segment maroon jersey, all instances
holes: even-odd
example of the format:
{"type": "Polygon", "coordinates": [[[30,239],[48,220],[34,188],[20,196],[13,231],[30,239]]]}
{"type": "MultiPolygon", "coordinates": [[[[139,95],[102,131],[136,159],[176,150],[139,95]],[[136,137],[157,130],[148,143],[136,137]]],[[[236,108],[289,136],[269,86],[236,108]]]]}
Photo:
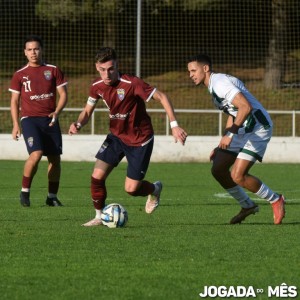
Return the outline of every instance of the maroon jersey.
{"type": "Polygon", "coordinates": [[[30,116],[47,116],[56,110],[56,89],[67,84],[67,82],[61,70],[55,66],[47,64],[44,64],[38,67],[32,67],[28,65],[14,73],[10,86],[9,91],[19,93],[21,97],[21,117],[30,116]]]}
{"type": "Polygon", "coordinates": [[[89,105],[95,105],[100,98],[101,98],[109,110],[110,126],[111,133],[118,137],[126,144],[130,146],[140,146],[151,138],[154,134],[150,116],[147,114],[145,102],[149,101],[156,90],[156,89],[137,77],[124,74],[120,74],[119,80],[117,84],[112,86],[105,85],[99,77],[91,86],[88,102],[89,105]]]}

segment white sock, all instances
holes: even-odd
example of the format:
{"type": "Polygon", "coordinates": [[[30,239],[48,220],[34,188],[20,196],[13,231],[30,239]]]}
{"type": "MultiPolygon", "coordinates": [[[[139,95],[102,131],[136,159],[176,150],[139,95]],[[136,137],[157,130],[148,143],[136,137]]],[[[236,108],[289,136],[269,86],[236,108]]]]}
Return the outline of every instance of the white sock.
{"type": "Polygon", "coordinates": [[[226,190],[233,198],[237,200],[242,208],[249,208],[255,206],[255,204],[249,197],[245,192],[243,188],[238,185],[237,185],[234,187],[226,190]]]}
{"type": "Polygon", "coordinates": [[[49,193],[48,194],[48,198],[56,198],[57,196],[57,194],[49,193]]]}
{"type": "Polygon", "coordinates": [[[101,216],[102,210],[95,209],[96,213],[95,219],[96,218],[97,219],[101,219],[101,216]]]}
{"type": "Polygon", "coordinates": [[[30,189],[28,188],[24,188],[22,187],[21,191],[24,192],[25,192],[29,193],[30,191],[30,189]]]}
{"type": "Polygon", "coordinates": [[[280,197],[277,193],[273,192],[270,188],[263,183],[262,184],[259,190],[255,194],[259,197],[265,199],[271,203],[273,203],[277,201],[280,197]]]}

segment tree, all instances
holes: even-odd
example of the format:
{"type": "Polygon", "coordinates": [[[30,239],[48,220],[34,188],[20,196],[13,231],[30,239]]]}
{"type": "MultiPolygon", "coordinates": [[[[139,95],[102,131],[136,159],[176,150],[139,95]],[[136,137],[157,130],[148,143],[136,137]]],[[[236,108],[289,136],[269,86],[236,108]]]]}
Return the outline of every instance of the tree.
{"type": "Polygon", "coordinates": [[[272,0],[272,18],[271,35],[269,43],[268,55],[266,59],[266,69],[264,81],[265,87],[268,89],[280,89],[285,70],[286,56],[286,25],[287,19],[286,4],[286,0],[272,0]]]}
{"type": "MultiPolygon", "coordinates": [[[[232,47],[231,53],[236,61],[238,59],[247,61],[247,50],[251,51],[255,48],[260,50],[260,53],[264,53],[268,46],[267,56],[257,58],[264,59],[265,71],[264,85],[267,89],[280,89],[285,71],[287,51],[286,41],[287,35],[287,21],[291,14],[288,10],[289,7],[294,7],[298,0],[209,0],[141,0],[148,13],[144,19],[148,21],[154,14],[161,26],[162,20],[166,20],[166,33],[170,35],[175,32],[172,26],[173,32],[168,32],[168,25],[173,21],[163,17],[172,12],[179,12],[186,17],[200,14],[201,18],[196,19],[195,27],[203,28],[198,35],[198,39],[202,38],[202,44],[209,49],[232,47]],[[203,19],[213,18],[212,23],[202,24],[203,19]],[[220,20],[215,19],[216,15],[220,15],[220,20]],[[211,26],[219,26],[217,29],[211,26]]],[[[40,19],[50,22],[54,27],[63,22],[77,22],[90,18],[98,22],[99,34],[97,38],[103,45],[110,46],[115,48],[118,41],[118,34],[128,35],[127,25],[130,23],[121,22],[134,17],[133,9],[129,15],[126,11],[126,7],[135,7],[138,0],[38,0],[35,11],[40,19]]],[[[176,30],[183,32],[179,26],[176,30]]],[[[134,26],[130,26],[132,34],[134,26]]],[[[171,47],[168,43],[165,47],[171,47]]]]}
{"type": "Polygon", "coordinates": [[[62,21],[73,22],[77,22],[86,17],[94,18],[100,22],[105,18],[108,22],[99,24],[99,28],[103,28],[103,33],[102,44],[111,47],[115,47],[116,33],[116,22],[117,18],[113,17],[119,11],[123,1],[113,0],[84,0],[86,1],[78,0],[39,0],[35,8],[36,15],[43,20],[50,21],[53,26],[58,26],[62,21]]]}
{"type": "Polygon", "coordinates": [[[80,2],[73,0],[41,0],[36,4],[35,11],[36,15],[42,20],[50,21],[54,27],[59,25],[60,22],[65,21],[75,22],[82,18],[86,15],[91,14],[93,10],[92,7],[93,4],[91,0],[87,1],[80,1],[80,2]]]}
{"type": "MultiPolygon", "coordinates": [[[[281,88],[282,80],[284,76],[285,71],[286,59],[286,39],[287,29],[286,31],[287,23],[287,6],[294,0],[268,0],[271,1],[271,32],[268,49],[268,53],[266,57],[266,69],[265,73],[264,84],[267,89],[277,89],[281,88]]],[[[190,10],[203,9],[209,5],[211,8],[216,7],[219,9],[222,5],[227,6],[230,2],[230,0],[223,1],[215,0],[186,0],[184,3],[185,9],[190,10]]]]}

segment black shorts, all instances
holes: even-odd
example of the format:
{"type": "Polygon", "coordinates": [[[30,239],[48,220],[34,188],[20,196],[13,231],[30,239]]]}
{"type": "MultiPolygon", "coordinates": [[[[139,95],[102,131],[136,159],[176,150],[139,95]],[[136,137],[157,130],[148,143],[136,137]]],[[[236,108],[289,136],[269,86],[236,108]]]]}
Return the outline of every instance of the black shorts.
{"type": "Polygon", "coordinates": [[[53,155],[58,155],[62,154],[62,137],[60,128],[58,120],[51,128],[49,125],[52,119],[48,117],[26,117],[21,120],[22,131],[23,135],[26,145],[28,153],[31,154],[32,152],[42,150],[44,156],[53,155]]]}
{"type": "Polygon", "coordinates": [[[116,167],[123,158],[126,157],[128,163],[127,172],[127,177],[128,177],[134,180],[141,180],[145,177],[149,164],[152,153],[154,141],[154,137],[149,138],[149,142],[142,146],[129,146],[125,144],[117,137],[111,134],[108,134],[104,142],[97,153],[96,158],[116,167]]]}

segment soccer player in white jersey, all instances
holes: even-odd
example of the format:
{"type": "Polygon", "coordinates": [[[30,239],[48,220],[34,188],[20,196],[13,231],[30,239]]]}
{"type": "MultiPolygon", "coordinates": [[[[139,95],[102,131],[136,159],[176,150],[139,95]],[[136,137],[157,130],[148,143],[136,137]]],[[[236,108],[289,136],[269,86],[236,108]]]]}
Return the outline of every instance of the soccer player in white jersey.
{"type": "Polygon", "coordinates": [[[261,162],[265,153],[268,144],[271,138],[273,125],[270,116],[260,102],[249,92],[245,86],[239,79],[229,75],[212,72],[212,64],[211,59],[206,55],[200,53],[189,58],[187,65],[190,79],[197,85],[203,84],[208,88],[209,92],[212,96],[214,105],[228,115],[225,131],[219,143],[218,147],[211,152],[210,158],[213,163],[211,172],[215,178],[228,193],[239,202],[241,209],[239,213],[230,220],[230,224],[234,224],[241,223],[246,217],[259,211],[259,207],[253,202],[245,192],[244,188],[253,193],[260,198],[267,200],[271,205],[273,210],[274,224],[281,224],[282,220],[285,216],[285,200],[284,196],[275,192],[258,178],[249,174],[251,168],[257,160],[261,162]]]}

